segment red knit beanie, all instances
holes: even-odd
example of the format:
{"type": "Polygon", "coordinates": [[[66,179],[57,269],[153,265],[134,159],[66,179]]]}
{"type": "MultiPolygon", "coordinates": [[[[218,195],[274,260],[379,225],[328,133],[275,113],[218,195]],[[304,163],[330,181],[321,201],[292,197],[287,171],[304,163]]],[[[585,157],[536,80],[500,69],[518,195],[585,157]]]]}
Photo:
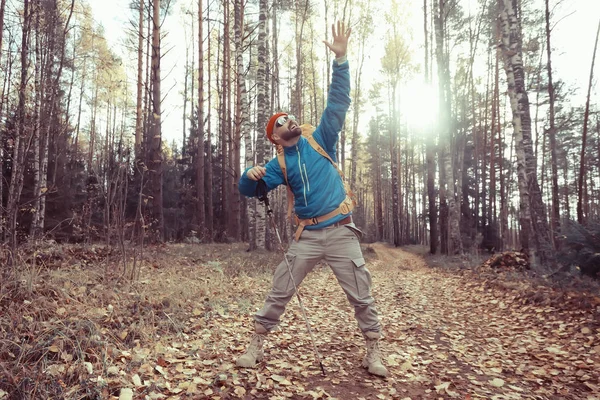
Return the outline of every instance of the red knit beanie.
{"type": "Polygon", "coordinates": [[[272,138],[273,133],[275,125],[276,122],[279,117],[284,116],[289,114],[281,112],[273,115],[270,119],[266,127],[266,131],[267,137],[271,142],[275,144],[275,143],[272,138]]]}

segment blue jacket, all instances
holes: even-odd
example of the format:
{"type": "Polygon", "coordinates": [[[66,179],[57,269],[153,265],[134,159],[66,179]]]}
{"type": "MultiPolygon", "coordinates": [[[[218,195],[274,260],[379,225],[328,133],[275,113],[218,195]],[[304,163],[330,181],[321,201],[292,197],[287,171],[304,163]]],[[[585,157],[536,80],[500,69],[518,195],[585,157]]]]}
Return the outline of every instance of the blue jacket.
{"type": "MultiPolygon", "coordinates": [[[[324,157],[315,151],[304,137],[300,137],[298,143],[294,146],[284,148],[285,159],[288,181],[294,195],[295,201],[294,207],[296,215],[301,219],[317,217],[328,213],[336,209],[346,197],[342,180],[336,168],[324,157]]],[[[336,163],[336,146],[339,134],[344,123],[346,114],[351,102],[350,95],[350,83],[349,66],[347,61],[339,65],[334,60],[332,78],[326,107],[323,113],[319,124],[313,134],[315,139],[336,163]]],[[[282,184],[286,183],[277,159],[275,158],[266,164],[266,175],[263,179],[269,192],[282,184]]],[[[255,197],[257,182],[248,178],[246,174],[249,168],[243,172],[239,182],[240,193],[248,197],[255,197]]],[[[324,228],[341,220],[350,214],[340,214],[326,221],[304,228],[308,230],[324,228]]]]}

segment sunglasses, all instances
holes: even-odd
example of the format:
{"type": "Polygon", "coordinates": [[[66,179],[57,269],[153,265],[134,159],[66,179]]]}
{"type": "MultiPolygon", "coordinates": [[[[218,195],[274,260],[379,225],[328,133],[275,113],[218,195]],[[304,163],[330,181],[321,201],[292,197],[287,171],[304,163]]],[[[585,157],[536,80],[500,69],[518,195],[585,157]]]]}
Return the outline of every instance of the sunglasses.
{"type": "Polygon", "coordinates": [[[296,118],[292,115],[284,115],[277,118],[275,126],[277,127],[281,127],[282,126],[289,120],[296,121],[296,118]]]}

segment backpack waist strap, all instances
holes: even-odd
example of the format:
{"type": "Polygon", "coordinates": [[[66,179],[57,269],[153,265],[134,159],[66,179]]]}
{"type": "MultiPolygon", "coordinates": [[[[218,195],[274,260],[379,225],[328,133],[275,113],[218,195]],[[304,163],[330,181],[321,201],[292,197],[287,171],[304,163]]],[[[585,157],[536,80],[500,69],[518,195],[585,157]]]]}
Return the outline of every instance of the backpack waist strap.
{"type": "Polygon", "coordinates": [[[317,217],[306,219],[300,219],[296,217],[297,228],[294,237],[295,241],[299,241],[301,235],[305,227],[308,226],[315,225],[328,220],[338,215],[343,214],[347,214],[353,210],[355,205],[354,201],[348,196],[347,196],[341,204],[334,210],[324,215],[317,217]]]}

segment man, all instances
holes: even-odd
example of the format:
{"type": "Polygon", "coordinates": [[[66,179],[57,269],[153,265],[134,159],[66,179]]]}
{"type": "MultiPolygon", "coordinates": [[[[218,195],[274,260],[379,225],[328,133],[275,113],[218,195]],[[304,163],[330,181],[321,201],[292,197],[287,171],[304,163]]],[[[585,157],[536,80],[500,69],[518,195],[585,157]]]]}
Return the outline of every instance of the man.
{"type": "MultiPolygon", "coordinates": [[[[351,29],[346,30],[343,23],[337,22],[332,28],[334,43],[324,42],[337,58],[333,63],[333,72],[327,106],[312,137],[331,159],[319,153],[302,134],[302,129],[292,116],[284,113],[275,114],[270,120],[266,128],[267,137],[283,152],[284,164],[276,159],[271,160],[265,167],[257,166],[248,169],[243,173],[239,183],[240,192],[249,197],[256,196],[257,182],[262,179],[268,191],[287,183],[295,198],[294,209],[300,223],[287,255],[294,280],[297,286],[321,259],[328,263],[354,309],[358,324],[366,340],[367,350],[363,363],[370,373],[385,377],[389,373],[382,363],[378,341],[381,335],[381,327],[371,292],[371,276],[365,265],[358,238],[361,233],[352,222],[351,209],[342,179],[332,162],[336,157],[336,144],[350,104],[350,78],[346,51],[351,29]]],[[[274,272],[273,285],[263,307],[255,316],[255,333],[245,354],[236,361],[239,367],[254,367],[263,357],[262,345],[266,334],[278,324],[287,304],[294,294],[294,286],[290,278],[285,259],[274,272]]]]}

